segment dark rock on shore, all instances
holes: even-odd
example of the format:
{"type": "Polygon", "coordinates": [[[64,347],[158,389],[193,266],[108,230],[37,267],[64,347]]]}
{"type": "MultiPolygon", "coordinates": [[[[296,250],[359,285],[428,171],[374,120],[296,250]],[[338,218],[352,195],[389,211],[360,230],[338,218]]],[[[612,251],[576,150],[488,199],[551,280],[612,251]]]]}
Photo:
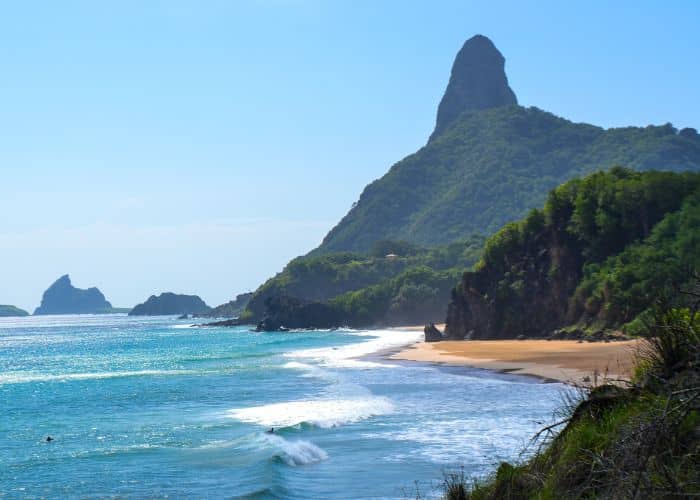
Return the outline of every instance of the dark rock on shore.
{"type": "Polygon", "coordinates": [[[157,315],[199,315],[208,313],[211,308],[199,297],[195,295],[185,295],[166,292],[157,296],[153,295],[145,302],[134,307],[129,313],[130,316],[157,315]]]}
{"type": "Polygon", "coordinates": [[[211,327],[220,327],[218,326],[226,327],[230,327],[241,326],[247,324],[247,323],[241,321],[237,318],[232,318],[234,319],[230,319],[201,324],[196,326],[211,327]]]}
{"type": "Polygon", "coordinates": [[[341,319],[338,315],[338,312],[326,304],[318,302],[307,302],[288,296],[270,297],[266,302],[267,313],[257,326],[257,331],[286,331],[290,329],[326,329],[340,327],[341,319]]]}
{"type": "Polygon", "coordinates": [[[442,332],[432,323],[429,324],[424,327],[425,342],[436,342],[444,340],[442,332]]]}
{"type": "Polygon", "coordinates": [[[113,306],[108,302],[103,294],[95,287],[84,289],[75,288],[72,284],[69,275],[65,274],[56,281],[44,292],[40,306],[34,311],[34,315],[60,314],[90,314],[110,312],[113,306]]]}

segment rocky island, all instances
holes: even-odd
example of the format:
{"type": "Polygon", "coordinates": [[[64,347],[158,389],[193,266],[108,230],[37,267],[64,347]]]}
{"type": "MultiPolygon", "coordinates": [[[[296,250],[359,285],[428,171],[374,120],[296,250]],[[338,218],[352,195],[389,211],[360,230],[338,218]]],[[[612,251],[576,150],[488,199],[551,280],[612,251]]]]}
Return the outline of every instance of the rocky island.
{"type": "Polygon", "coordinates": [[[201,315],[209,313],[211,309],[201,298],[195,295],[188,295],[165,292],[158,296],[152,295],[143,303],[136,305],[129,313],[130,316],[164,315],[201,315]]]}
{"type": "Polygon", "coordinates": [[[113,308],[99,289],[95,287],[84,289],[75,288],[72,284],[69,275],[67,274],[62,276],[57,280],[44,292],[40,306],[35,309],[34,315],[61,314],[95,314],[112,312],[113,308]]]}
{"type": "Polygon", "coordinates": [[[11,305],[0,305],[0,317],[19,317],[28,316],[29,314],[28,312],[15,306],[11,305]]]}

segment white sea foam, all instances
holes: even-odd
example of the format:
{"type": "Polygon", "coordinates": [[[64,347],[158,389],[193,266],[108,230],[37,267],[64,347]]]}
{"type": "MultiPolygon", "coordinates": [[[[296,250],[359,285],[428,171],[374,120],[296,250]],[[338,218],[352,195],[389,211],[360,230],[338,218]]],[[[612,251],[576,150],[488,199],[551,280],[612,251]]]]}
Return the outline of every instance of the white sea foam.
{"type": "Polygon", "coordinates": [[[301,440],[287,440],[279,436],[273,435],[265,435],[265,439],[272,447],[276,449],[275,455],[290,466],[297,466],[315,463],[329,458],[325,451],[309,441],[301,440]]]}
{"type": "Polygon", "coordinates": [[[63,381],[78,380],[101,379],[124,377],[151,376],[156,376],[179,375],[193,373],[187,370],[141,370],[137,371],[94,372],[83,373],[49,374],[19,372],[0,374],[0,385],[36,382],[42,382],[63,381]]]}
{"type": "Polygon", "coordinates": [[[230,410],[229,415],[237,420],[269,427],[286,427],[302,423],[306,423],[325,428],[333,427],[366,419],[370,417],[386,414],[393,411],[393,405],[389,399],[383,397],[372,396],[363,398],[304,400],[270,404],[259,406],[230,410]]]}
{"type": "Polygon", "coordinates": [[[277,434],[257,433],[253,436],[249,435],[233,440],[216,440],[198,447],[203,450],[230,449],[236,450],[234,455],[240,458],[250,454],[259,457],[271,457],[278,458],[288,465],[295,466],[311,464],[325,459],[329,456],[325,451],[316,445],[306,440],[289,440],[277,434]]]}
{"type": "Polygon", "coordinates": [[[423,337],[423,333],[418,331],[383,330],[367,331],[350,332],[351,334],[370,338],[363,342],[343,346],[324,348],[319,348],[300,350],[285,353],[285,357],[309,359],[323,366],[341,368],[362,368],[385,367],[392,367],[396,365],[386,364],[359,359],[364,356],[389,349],[393,349],[416,342],[423,337]]]}

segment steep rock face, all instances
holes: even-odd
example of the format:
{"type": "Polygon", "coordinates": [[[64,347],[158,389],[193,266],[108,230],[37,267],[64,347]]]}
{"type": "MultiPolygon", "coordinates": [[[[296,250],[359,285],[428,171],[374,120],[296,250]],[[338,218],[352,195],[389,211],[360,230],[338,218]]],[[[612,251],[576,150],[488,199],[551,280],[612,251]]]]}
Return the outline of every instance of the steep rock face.
{"type": "Polygon", "coordinates": [[[189,295],[175,294],[168,291],[157,296],[153,295],[148,298],[146,302],[137,305],[129,312],[129,316],[157,315],[172,315],[195,314],[207,314],[211,309],[202,299],[195,295],[189,295]]]}
{"type": "Polygon", "coordinates": [[[445,332],[447,337],[454,339],[482,339],[515,338],[521,335],[532,337],[541,337],[564,325],[571,314],[569,308],[569,297],[574,291],[581,277],[583,261],[576,241],[548,228],[534,237],[519,250],[517,258],[509,260],[508,270],[504,271],[496,266],[487,267],[475,272],[466,272],[459,285],[453,292],[447,315],[445,332]],[[504,286],[504,273],[517,277],[516,286],[504,286]]]}
{"type": "Polygon", "coordinates": [[[465,42],[455,59],[446,91],[439,105],[435,129],[430,138],[432,140],[446,129],[465,111],[472,111],[505,106],[517,105],[517,98],[508,83],[504,68],[505,60],[501,53],[487,37],[480,35],[476,35],[465,42]]]}
{"type": "Polygon", "coordinates": [[[35,315],[57,314],[80,314],[101,313],[106,312],[112,309],[112,305],[106,300],[104,295],[95,287],[84,289],[75,288],[72,284],[69,275],[64,275],[55,282],[44,292],[40,306],[34,312],[35,315]]]}

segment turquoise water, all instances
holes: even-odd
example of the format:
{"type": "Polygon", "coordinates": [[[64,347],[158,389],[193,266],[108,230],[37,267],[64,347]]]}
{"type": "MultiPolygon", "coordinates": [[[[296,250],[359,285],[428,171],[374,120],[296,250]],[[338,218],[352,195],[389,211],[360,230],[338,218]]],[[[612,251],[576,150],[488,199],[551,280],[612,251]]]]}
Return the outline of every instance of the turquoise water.
{"type": "Polygon", "coordinates": [[[425,496],[434,495],[444,472],[463,468],[467,475],[488,473],[502,460],[514,460],[542,421],[551,421],[553,410],[560,405],[563,386],[474,370],[441,368],[422,364],[389,362],[372,353],[411,342],[418,334],[392,331],[352,332],[253,333],[245,328],[189,328],[186,322],[167,317],[134,319],[118,315],[101,316],[59,316],[0,319],[0,490],[6,497],[139,497],[362,498],[415,498],[416,485],[425,496]],[[48,434],[56,439],[45,443],[48,434]],[[274,426],[275,434],[264,432],[274,426]]]}

